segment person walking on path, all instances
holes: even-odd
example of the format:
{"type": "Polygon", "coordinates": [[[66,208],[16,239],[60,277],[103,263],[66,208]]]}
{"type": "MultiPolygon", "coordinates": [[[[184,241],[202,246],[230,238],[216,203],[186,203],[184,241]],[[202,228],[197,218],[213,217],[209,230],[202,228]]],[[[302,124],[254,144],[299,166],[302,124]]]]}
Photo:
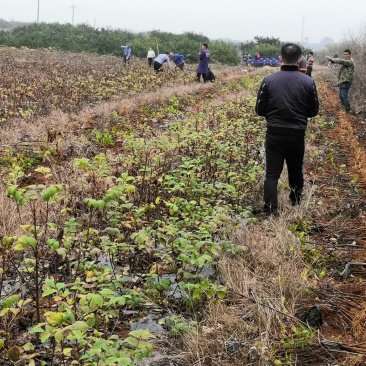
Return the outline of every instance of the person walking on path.
{"type": "Polygon", "coordinates": [[[255,110],[257,114],[266,118],[267,130],[265,140],[265,164],[266,168],[264,186],[264,211],[266,215],[278,214],[278,181],[283,169],[284,161],[286,161],[290,191],[289,197],[293,206],[300,204],[304,182],[303,173],[303,165],[305,146],[305,132],[307,127],[308,119],[317,115],[319,110],[319,103],[316,85],[313,79],[298,71],[298,64],[301,58],[302,51],[300,47],[293,43],[288,43],[282,46],[280,58],[282,65],[280,71],[276,72],[265,77],[258,90],[255,110]]]}
{"type": "Polygon", "coordinates": [[[124,49],[124,56],[123,54],[124,60],[125,65],[127,62],[129,65],[131,54],[131,48],[130,44],[127,44],[127,46],[122,46],[120,47],[124,49]]]}
{"type": "Polygon", "coordinates": [[[310,76],[310,78],[312,73],[314,61],[313,52],[310,51],[307,56],[307,62],[306,75],[310,76]]]}
{"type": "Polygon", "coordinates": [[[343,53],[343,58],[337,58],[326,56],[326,59],[333,64],[337,64],[341,65],[341,66],[338,72],[338,76],[339,96],[341,102],[345,109],[346,113],[350,113],[349,91],[351,87],[353,81],[355,69],[354,61],[351,55],[351,51],[347,48],[343,53]]]}
{"type": "Polygon", "coordinates": [[[170,69],[170,65],[169,52],[164,53],[166,54],[159,54],[154,60],[154,69],[156,73],[163,71],[163,64],[166,63],[167,63],[168,67],[168,69],[170,69]]]}
{"type": "Polygon", "coordinates": [[[210,59],[210,54],[208,48],[208,46],[205,42],[201,47],[201,51],[199,55],[199,63],[197,71],[197,82],[200,82],[201,75],[204,82],[205,84],[207,80],[208,70],[208,66],[210,59]]]}
{"type": "Polygon", "coordinates": [[[170,53],[170,57],[174,62],[176,66],[177,67],[181,70],[183,71],[184,70],[184,66],[185,62],[184,57],[183,55],[179,54],[170,53]]]}
{"type": "Polygon", "coordinates": [[[152,64],[155,57],[155,53],[153,49],[150,47],[147,54],[147,59],[149,67],[152,67],[152,64]]]}

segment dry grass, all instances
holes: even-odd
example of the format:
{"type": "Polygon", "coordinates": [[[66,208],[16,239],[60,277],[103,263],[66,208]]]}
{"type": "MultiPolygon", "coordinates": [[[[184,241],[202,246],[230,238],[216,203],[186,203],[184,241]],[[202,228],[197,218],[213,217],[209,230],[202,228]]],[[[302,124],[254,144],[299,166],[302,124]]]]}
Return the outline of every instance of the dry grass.
{"type": "MultiPolygon", "coordinates": [[[[0,208],[1,206],[0,215],[0,237],[7,236],[12,236],[20,234],[20,228],[19,230],[20,220],[18,213],[17,215],[17,210],[16,205],[13,199],[10,199],[7,195],[5,186],[1,184],[0,189],[0,208]]],[[[25,211],[27,210],[22,210],[22,219],[25,220],[29,219],[30,215],[25,211]]]]}
{"type": "Polygon", "coordinates": [[[303,216],[310,198],[311,190],[307,189],[303,206],[291,210],[286,206],[287,192],[283,193],[280,198],[283,209],[280,217],[270,220],[244,226],[231,236],[235,243],[246,247],[245,252],[239,256],[225,256],[220,263],[221,282],[229,288],[229,295],[225,304],[216,304],[211,306],[203,323],[199,330],[188,336],[185,341],[186,349],[190,350],[190,358],[194,365],[241,365],[245,364],[262,365],[267,365],[271,356],[271,346],[280,339],[281,328],[292,322],[296,327],[297,321],[295,315],[309,285],[300,275],[305,266],[300,256],[300,251],[297,238],[288,229],[288,224],[303,216]],[[231,353],[227,348],[239,344],[238,349],[231,353]]]}

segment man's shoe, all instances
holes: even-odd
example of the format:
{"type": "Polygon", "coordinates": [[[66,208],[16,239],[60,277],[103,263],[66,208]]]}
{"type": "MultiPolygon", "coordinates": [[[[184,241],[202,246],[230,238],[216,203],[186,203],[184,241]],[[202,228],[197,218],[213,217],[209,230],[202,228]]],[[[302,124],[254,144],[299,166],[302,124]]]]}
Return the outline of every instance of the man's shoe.
{"type": "Polygon", "coordinates": [[[269,220],[274,219],[274,218],[279,216],[279,212],[277,211],[269,211],[271,212],[265,211],[264,214],[264,220],[269,220]]]}
{"type": "Polygon", "coordinates": [[[349,105],[345,107],[345,110],[348,115],[350,112],[350,106],[349,105]]]}

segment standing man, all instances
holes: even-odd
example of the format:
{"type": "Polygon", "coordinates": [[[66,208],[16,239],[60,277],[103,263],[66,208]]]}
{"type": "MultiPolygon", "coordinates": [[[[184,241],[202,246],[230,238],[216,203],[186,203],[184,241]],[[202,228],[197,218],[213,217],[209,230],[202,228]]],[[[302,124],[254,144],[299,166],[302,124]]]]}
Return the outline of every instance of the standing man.
{"type": "Polygon", "coordinates": [[[208,65],[210,58],[210,54],[208,50],[208,46],[205,42],[201,47],[201,51],[199,55],[199,63],[197,71],[197,82],[200,82],[201,74],[203,79],[203,80],[205,84],[207,80],[208,70],[208,65]]]}
{"type": "Polygon", "coordinates": [[[277,184],[283,169],[284,161],[287,163],[289,186],[291,191],[289,197],[293,206],[300,204],[304,182],[303,173],[303,165],[305,146],[305,132],[307,127],[308,119],[318,114],[319,104],[315,81],[297,70],[301,57],[302,51],[300,47],[293,43],[288,43],[281,47],[280,60],[282,64],[280,71],[269,75],[264,78],[258,91],[255,109],[257,114],[266,118],[267,128],[265,143],[266,169],[264,187],[264,211],[266,215],[276,214],[278,209],[277,184]]]}
{"type": "Polygon", "coordinates": [[[155,53],[151,47],[150,47],[147,54],[147,58],[149,67],[151,67],[153,62],[153,60],[155,57],[155,53]]]}
{"type": "Polygon", "coordinates": [[[303,73],[305,74],[307,70],[307,61],[305,57],[305,56],[302,55],[300,61],[298,65],[298,70],[303,73]]]}
{"type": "Polygon", "coordinates": [[[184,57],[183,55],[179,54],[170,53],[170,57],[174,62],[176,66],[177,67],[181,70],[183,71],[184,70],[184,66],[185,62],[184,57]]]}
{"type": "Polygon", "coordinates": [[[313,54],[314,53],[310,51],[307,56],[307,62],[306,75],[310,76],[310,78],[312,73],[314,60],[313,54]]]}
{"type": "Polygon", "coordinates": [[[122,46],[120,47],[124,49],[124,61],[125,65],[127,62],[129,65],[131,54],[131,48],[130,44],[127,44],[127,46],[122,46]]]}
{"type": "Polygon", "coordinates": [[[168,69],[170,69],[170,65],[169,52],[164,53],[166,54],[159,54],[154,60],[154,69],[156,73],[163,71],[163,64],[166,62],[168,66],[168,69]]]}
{"type": "Polygon", "coordinates": [[[354,61],[351,57],[351,51],[347,48],[343,53],[343,58],[337,58],[326,56],[326,59],[332,63],[338,64],[342,65],[338,73],[339,97],[341,102],[345,109],[346,113],[350,113],[349,91],[353,81],[354,75],[354,61]]]}

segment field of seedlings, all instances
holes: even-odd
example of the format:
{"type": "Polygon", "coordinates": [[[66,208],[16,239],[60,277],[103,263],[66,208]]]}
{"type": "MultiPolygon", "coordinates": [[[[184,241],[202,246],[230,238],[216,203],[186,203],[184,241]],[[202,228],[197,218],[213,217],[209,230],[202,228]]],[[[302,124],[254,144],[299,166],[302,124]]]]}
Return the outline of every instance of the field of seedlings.
{"type": "Polygon", "coordinates": [[[0,311],[0,365],[64,366],[264,365],[363,365],[366,361],[365,326],[366,322],[365,263],[365,229],[366,207],[364,200],[366,139],[361,117],[345,115],[338,107],[337,92],[332,86],[332,70],[320,69],[314,73],[322,103],[322,113],[309,124],[306,164],[306,198],[300,207],[292,208],[287,200],[286,171],[280,183],[281,214],[279,218],[264,221],[261,212],[264,165],[263,144],[266,122],[253,111],[257,88],[264,74],[274,69],[248,70],[215,66],[216,82],[204,84],[195,83],[195,64],[187,64],[184,72],[174,69],[156,75],[146,62],[136,60],[126,67],[120,58],[42,50],[0,48],[0,311]]]}

